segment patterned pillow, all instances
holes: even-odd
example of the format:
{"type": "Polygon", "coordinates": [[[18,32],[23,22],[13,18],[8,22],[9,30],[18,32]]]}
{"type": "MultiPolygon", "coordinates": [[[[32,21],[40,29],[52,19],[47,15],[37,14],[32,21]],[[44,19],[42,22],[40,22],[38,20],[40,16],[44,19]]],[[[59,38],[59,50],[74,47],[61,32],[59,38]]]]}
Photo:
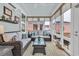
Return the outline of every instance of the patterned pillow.
{"type": "Polygon", "coordinates": [[[7,42],[11,40],[13,38],[8,34],[4,34],[3,37],[5,42],[7,42]]]}
{"type": "Polygon", "coordinates": [[[12,38],[17,34],[13,33],[5,33],[3,36],[5,42],[12,41],[12,38]]]}
{"type": "Polygon", "coordinates": [[[13,42],[17,40],[17,36],[16,35],[12,37],[11,41],[13,42]]]}

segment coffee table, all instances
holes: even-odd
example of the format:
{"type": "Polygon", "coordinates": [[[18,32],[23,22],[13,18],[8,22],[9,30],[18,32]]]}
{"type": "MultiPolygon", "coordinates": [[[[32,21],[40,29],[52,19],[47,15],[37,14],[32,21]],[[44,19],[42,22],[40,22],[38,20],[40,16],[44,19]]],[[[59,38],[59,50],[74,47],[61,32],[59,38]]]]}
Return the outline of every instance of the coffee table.
{"type": "Polygon", "coordinates": [[[34,55],[36,53],[44,53],[42,54],[46,55],[46,51],[45,50],[46,44],[43,38],[36,38],[34,42],[33,43],[33,48],[34,46],[33,50],[33,54],[31,55],[34,55]]]}

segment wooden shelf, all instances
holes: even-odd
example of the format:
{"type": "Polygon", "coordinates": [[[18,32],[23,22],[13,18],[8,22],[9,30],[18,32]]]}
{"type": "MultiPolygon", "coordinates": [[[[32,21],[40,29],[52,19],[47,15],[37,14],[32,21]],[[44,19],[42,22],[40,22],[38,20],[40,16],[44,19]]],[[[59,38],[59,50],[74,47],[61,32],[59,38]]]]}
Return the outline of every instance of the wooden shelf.
{"type": "Polygon", "coordinates": [[[19,24],[13,21],[7,20],[6,20],[0,19],[0,21],[11,23],[15,24],[19,24]]]}

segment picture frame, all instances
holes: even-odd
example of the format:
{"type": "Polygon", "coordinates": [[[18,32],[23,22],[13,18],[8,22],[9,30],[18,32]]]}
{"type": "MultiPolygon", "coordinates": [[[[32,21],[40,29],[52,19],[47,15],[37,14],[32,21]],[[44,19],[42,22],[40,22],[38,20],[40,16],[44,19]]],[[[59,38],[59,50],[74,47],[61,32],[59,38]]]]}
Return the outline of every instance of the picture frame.
{"type": "Polygon", "coordinates": [[[12,10],[11,10],[5,6],[4,7],[4,14],[10,17],[12,17],[12,10]]]}
{"type": "Polygon", "coordinates": [[[17,16],[14,17],[14,22],[17,23],[19,23],[19,19],[21,19],[17,16]]]}

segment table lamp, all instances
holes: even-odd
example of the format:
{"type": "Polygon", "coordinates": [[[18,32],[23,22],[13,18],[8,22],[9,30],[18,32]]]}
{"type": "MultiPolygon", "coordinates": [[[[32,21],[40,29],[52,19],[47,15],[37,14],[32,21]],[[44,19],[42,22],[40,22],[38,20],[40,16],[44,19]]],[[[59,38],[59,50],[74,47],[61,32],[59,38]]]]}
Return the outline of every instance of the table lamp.
{"type": "Polygon", "coordinates": [[[3,38],[4,30],[4,26],[2,25],[0,25],[0,36],[3,41],[4,41],[3,38]]]}

